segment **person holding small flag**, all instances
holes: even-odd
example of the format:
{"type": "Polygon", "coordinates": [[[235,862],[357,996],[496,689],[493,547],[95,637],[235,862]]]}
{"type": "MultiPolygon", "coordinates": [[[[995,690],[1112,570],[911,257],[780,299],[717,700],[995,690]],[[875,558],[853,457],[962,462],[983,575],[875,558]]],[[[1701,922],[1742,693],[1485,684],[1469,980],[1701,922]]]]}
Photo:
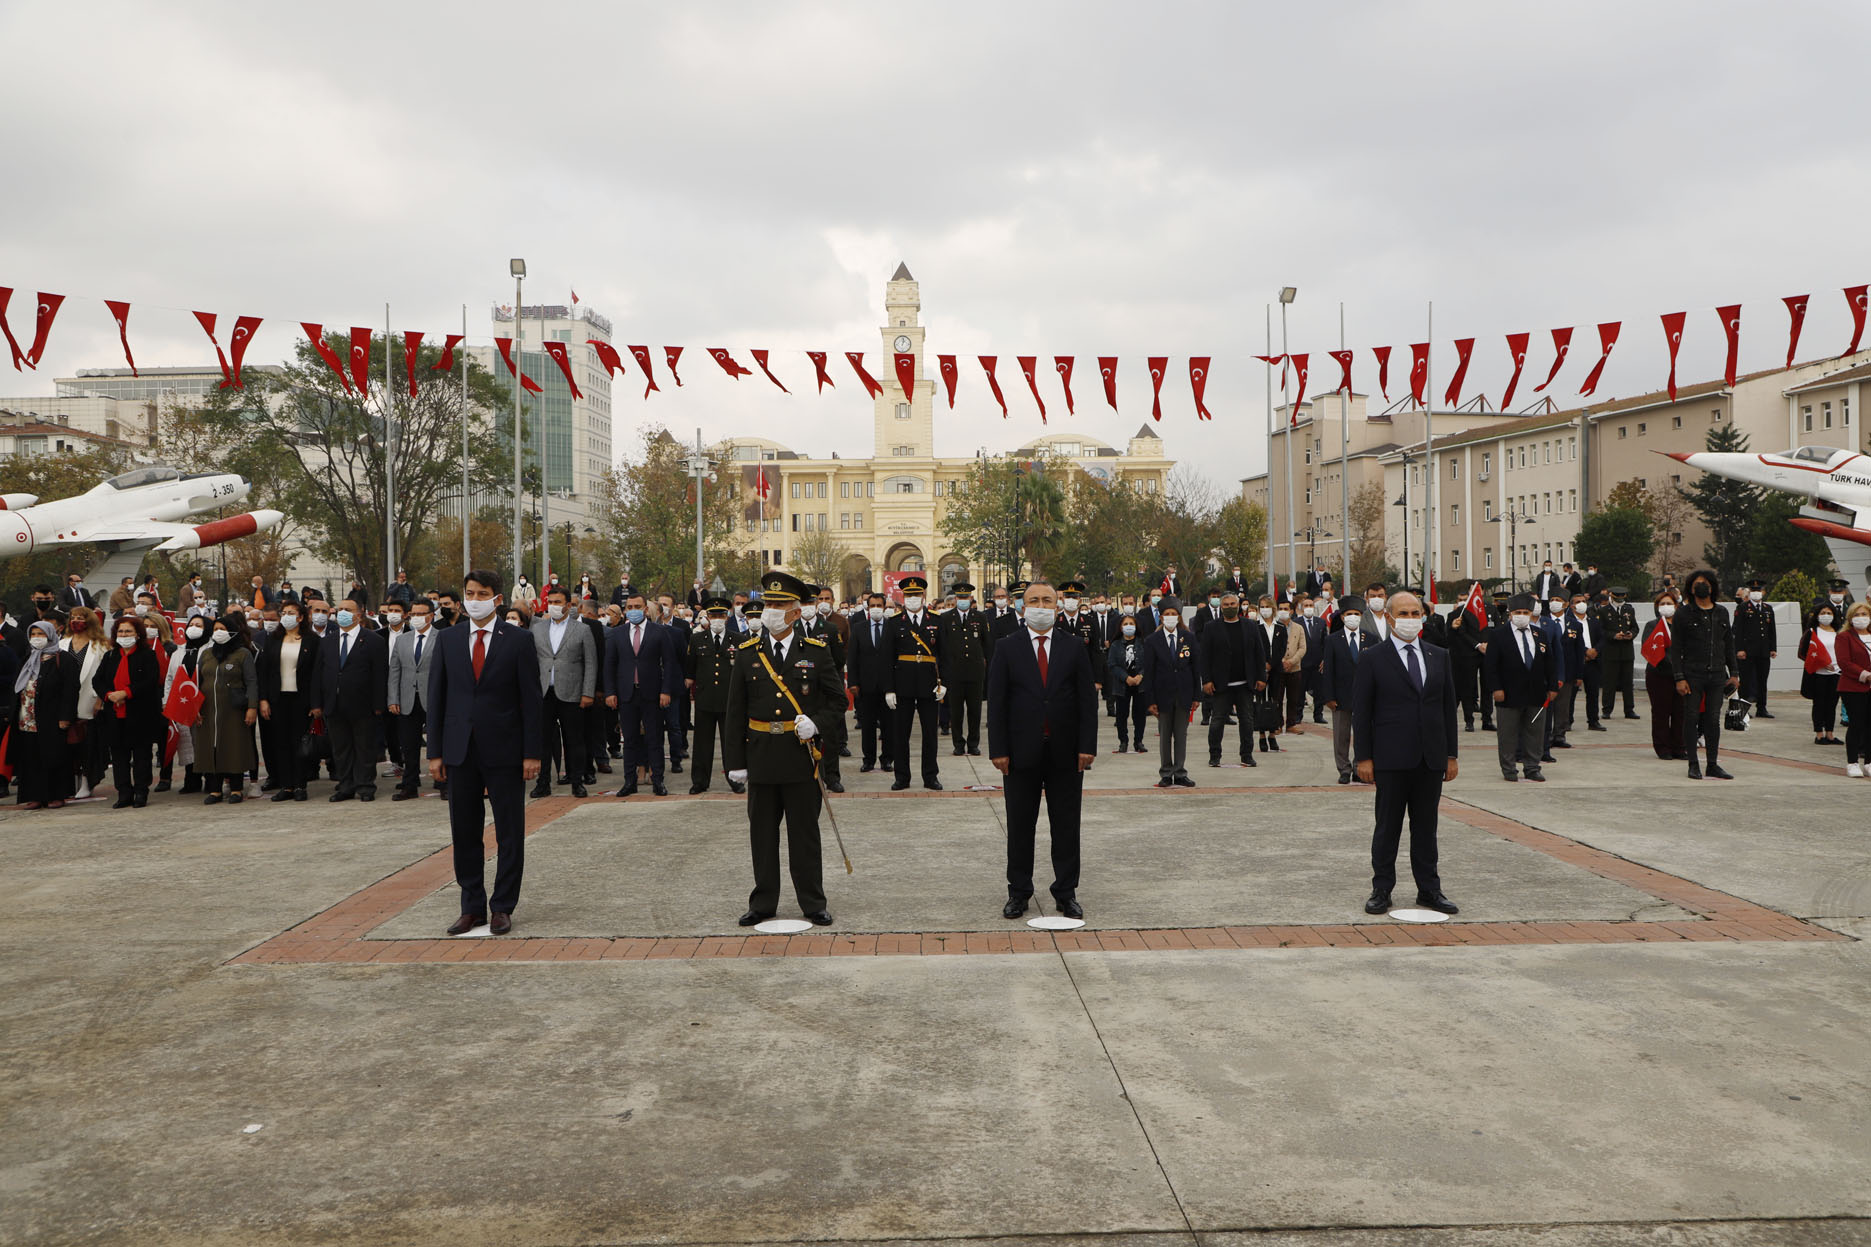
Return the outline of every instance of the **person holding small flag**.
{"type": "Polygon", "coordinates": [[[1646,663],[1645,687],[1650,709],[1653,750],[1661,760],[1680,760],[1686,758],[1682,742],[1682,698],[1676,689],[1668,658],[1672,637],[1672,620],[1680,606],[1673,591],[1666,589],[1654,598],[1656,617],[1645,625],[1640,651],[1646,663]]]}

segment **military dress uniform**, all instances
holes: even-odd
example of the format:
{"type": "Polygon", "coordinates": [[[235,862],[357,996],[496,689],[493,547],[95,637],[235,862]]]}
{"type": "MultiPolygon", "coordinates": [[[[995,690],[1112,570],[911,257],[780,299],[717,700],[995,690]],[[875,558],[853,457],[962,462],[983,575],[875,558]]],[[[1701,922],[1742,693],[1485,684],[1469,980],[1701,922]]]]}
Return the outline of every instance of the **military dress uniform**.
{"type": "MultiPolygon", "coordinates": [[[[988,661],[992,647],[987,614],[979,608],[978,602],[971,602],[970,608],[964,611],[960,607],[940,617],[938,628],[941,639],[942,671],[946,679],[947,701],[951,716],[951,736],[954,756],[980,755],[981,711],[985,695],[988,661]]],[[[952,587],[956,595],[973,597],[973,584],[958,583],[952,587]]]]}
{"type": "MultiPolygon", "coordinates": [[[[849,754],[847,722],[845,712],[850,700],[841,693],[840,704],[831,720],[819,724],[825,736],[821,744],[820,774],[829,792],[843,793],[840,758],[849,754]]],[[[840,673],[844,671],[847,646],[845,636],[838,626],[844,622],[834,614],[819,615],[814,608],[815,603],[809,600],[802,603],[802,615],[799,626],[803,634],[826,642],[840,673]]],[[[808,586],[808,591],[815,595],[823,592],[823,586],[808,586]]]]}
{"type": "MultiPolygon", "coordinates": [[[[1772,664],[1771,655],[1777,651],[1777,629],[1772,607],[1769,603],[1749,601],[1737,605],[1732,622],[1733,637],[1739,663],[1740,695],[1754,705],[1754,717],[1768,719],[1775,717],[1767,712],[1767,686],[1772,664]]],[[[1747,589],[1758,591],[1764,588],[1764,583],[1757,579],[1749,582],[1747,589]]]]}
{"type": "MultiPolygon", "coordinates": [[[[734,662],[734,651],[742,638],[724,630],[718,637],[705,621],[691,633],[686,664],[693,684],[693,742],[690,795],[706,792],[711,784],[717,733],[723,734],[725,755],[725,718],[730,677],[734,662]]],[[[732,609],[731,600],[714,596],[702,604],[708,619],[724,619],[732,609]]],[[[730,781],[730,786],[735,793],[746,791],[743,784],[730,781]]]]}
{"type": "Polygon", "coordinates": [[[1602,693],[1601,715],[1607,719],[1613,715],[1618,694],[1622,693],[1625,719],[1639,719],[1634,707],[1634,669],[1636,640],[1639,628],[1633,605],[1623,600],[1626,590],[1621,586],[1613,586],[1610,591],[1616,601],[1594,607],[1593,617],[1603,639],[1601,643],[1602,693]]]}
{"type": "MultiPolygon", "coordinates": [[[[801,741],[797,721],[802,713],[816,727],[839,713],[844,687],[826,641],[805,635],[795,626],[778,640],[763,633],[741,642],[734,651],[728,689],[723,751],[730,776],[745,771],[751,849],[755,884],[739,925],[751,926],[774,915],[780,897],[779,842],[782,815],[786,821],[790,876],[803,914],[817,926],[832,922],[824,894],[819,826],[822,796],[815,768],[816,741],[801,741]]],[[[804,583],[786,573],[769,571],[761,579],[765,603],[775,606],[792,606],[806,589],[804,583]]]]}
{"type": "Polygon", "coordinates": [[[920,576],[907,576],[899,584],[905,597],[925,597],[924,609],[916,616],[906,610],[890,620],[886,632],[886,647],[892,656],[894,671],[892,690],[896,698],[893,755],[895,767],[894,791],[909,787],[910,763],[909,742],[911,726],[920,719],[922,735],[921,769],[924,788],[941,791],[937,757],[938,735],[938,688],[944,692],[941,671],[942,644],[939,619],[926,608],[927,580],[920,576]]]}

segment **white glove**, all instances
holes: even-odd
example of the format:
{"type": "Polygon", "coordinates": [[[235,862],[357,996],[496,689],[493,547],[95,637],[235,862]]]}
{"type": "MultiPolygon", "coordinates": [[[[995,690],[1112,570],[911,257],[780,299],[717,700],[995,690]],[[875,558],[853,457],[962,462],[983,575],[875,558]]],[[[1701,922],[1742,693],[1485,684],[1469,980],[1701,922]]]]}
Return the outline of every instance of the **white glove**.
{"type": "Polygon", "coordinates": [[[796,734],[801,741],[808,741],[818,734],[816,726],[810,718],[804,715],[798,715],[795,720],[796,734]]]}
{"type": "Polygon", "coordinates": [[[727,772],[727,776],[730,782],[743,784],[747,781],[748,773],[744,768],[739,770],[731,770],[727,772]]]}
{"type": "Polygon", "coordinates": [[[885,702],[887,707],[891,710],[895,710],[898,704],[897,695],[893,692],[889,692],[885,694],[885,702]]]}
{"type": "Polygon", "coordinates": [[[946,691],[944,686],[937,684],[934,689],[934,696],[936,701],[940,702],[944,699],[946,691]]]}

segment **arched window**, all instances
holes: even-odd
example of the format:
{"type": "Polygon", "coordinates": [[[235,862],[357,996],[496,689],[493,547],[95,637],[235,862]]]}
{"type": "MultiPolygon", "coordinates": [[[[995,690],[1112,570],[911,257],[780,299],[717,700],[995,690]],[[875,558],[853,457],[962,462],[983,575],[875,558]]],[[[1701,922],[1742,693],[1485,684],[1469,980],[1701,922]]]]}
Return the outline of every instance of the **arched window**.
{"type": "Polygon", "coordinates": [[[888,495],[921,493],[925,491],[925,483],[922,478],[915,476],[895,476],[884,479],[881,492],[888,495]]]}

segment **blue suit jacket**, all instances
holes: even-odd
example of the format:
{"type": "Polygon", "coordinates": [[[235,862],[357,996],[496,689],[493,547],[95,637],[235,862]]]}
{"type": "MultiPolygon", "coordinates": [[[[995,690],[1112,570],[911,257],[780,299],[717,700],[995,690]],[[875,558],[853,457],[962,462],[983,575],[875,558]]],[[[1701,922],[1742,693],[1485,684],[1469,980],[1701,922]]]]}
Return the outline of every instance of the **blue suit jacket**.
{"type": "Polygon", "coordinates": [[[1458,753],[1457,704],[1449,652],[1419,639],[1416,647],[1424,662],[1424,685],[1419,691],[1410,679],[1402,656],[1389,640],[1361,654],[1352,697],[1355,761],[1371,761],[1377,770],[1410,770],[1422,765],[1439,771],[1458,753]]]}
{"type": "Polygon", "coordinates": [[[501,621],[490,637],[480,680],[474,678],[471,654],[472,625],[467,623],[444,629],[433,635],[428,690],[428,756],[452,766],[463,764],[471,752],[481,768],[518,767],[523,759],[543,759],[541,690],[535,641],[530,632],[501,621]]]}
{"type": "Polygon", "coordinates": [[[1537,619],[1534,625],[1543,635],[1554,658],[1554,675],[1559,682],[1563,683],[1580,677],[1580,672],[1573,668],[1564,621],[1549,614],[1537,619]]]}
{"type": "Polygon", "coordinates": [[[1166,715],[1176,712],[1186,713],[1199,696],[1197,638],[1188,628],[1179,626],[1175,634],[1176,644],[1173,650],[1166,642],[1167,633],[1161,629],[1151,632],[1143,644],[1143,686],[1149,704],[1157,706],[1160,712],[1166,715]]]}
{"type": "Polygon", "coordinates": [[[607,694],[618,697],[620,704],[638,699],[638,693],[652,700],[664,693],[674,697],[683,689],[682,656],[678,649],[674,631],[665,625],[645,622],[640,649],[633,655],[631,648],[631,625],[627,622],[612,628],[607,636],[604,660],[604,677],[607,694]]]}
{"type": "Polygon", "coordinates": [[[1346,634],[1342,629],[1326,637],[1323,673],[1326,702],[1336,702],[1339,708],[1349,711],[1352,707],[1355,682],[1358,667],[1371,653],[1373,646],[1360,637],[1360,646],[1356,660],[1352,655],[1346,634]]]}
{"type": "Polygon", "coordinates": [[[1054,641],[1048,643],[1048,677],[1042,688],[1036,654],[1023,627],[994,647],[987,678],[989,757],[1008,757],[1014,769],[1031,769],[1045,766],[1077,768],[1077,754],[1095,754],[1099,706],[1089,651],[1079,637],[1053,629],[1054,641]]]}

